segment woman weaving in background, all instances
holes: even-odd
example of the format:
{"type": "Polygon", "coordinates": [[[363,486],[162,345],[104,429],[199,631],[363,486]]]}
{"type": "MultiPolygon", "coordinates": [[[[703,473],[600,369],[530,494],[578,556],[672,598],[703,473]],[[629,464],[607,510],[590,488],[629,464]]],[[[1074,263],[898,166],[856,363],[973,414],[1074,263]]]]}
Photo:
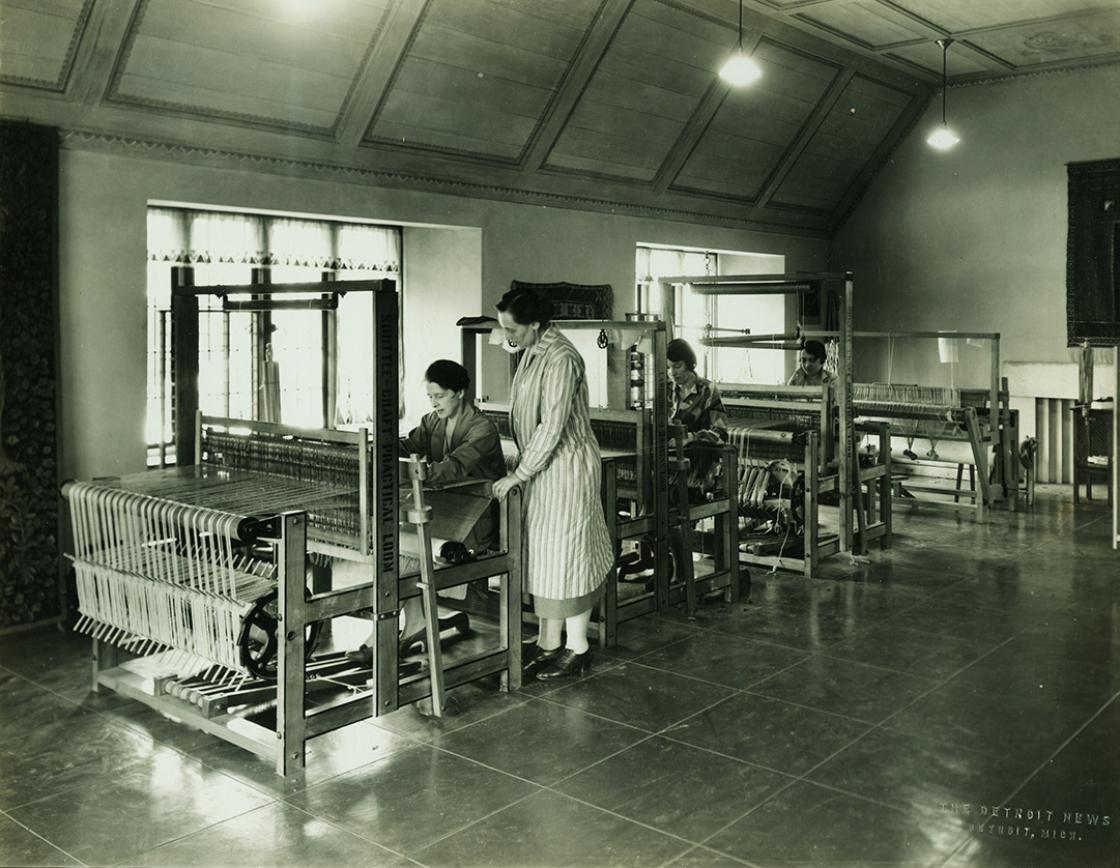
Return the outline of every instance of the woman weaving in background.
{"type": "Polygon", "coordinates": [[[712,382],[696,374],[697,357],[691,345],[681,337],[670,341],[666,348],[671,393],[670,421],[685,428],[684,445],[702,442],[717,444],[728,441],[728,432],[725,412],[718,389],[712,382]]]}
{"type": "Polygon", "coordinates": [[[725,411],[718,389],[713,382],[696,374],[697,357],[691,345],[685,339],[677,338],[669,342],[666,348],[670,386],[670,423],[684,428],[683,444],[690,462],[690,488],[701,490],[710,485],[714,486],[714,479],[720,470],[718,451],[704,446],[718,446],[728,441],[728,430],[725,411]]]}
{"type": "MultiPolygon", "coordinates": [[[[505,474],[505,462],[496,425],[466,399],[466,391],[470,384],[469,374],[463,366],[453,361],[442,359],[431,363],[425,373],[426,391],[433,408],[400,442],[399,451],[403,458],[416,453],[428,462],[426,481],[435,484],[453,482],[469,478],[498,479],[505,474]]],[[[494,503],[479,519],[463,543],[466,548],[478,553],[497,547],[499,527],[494,503]]],[[[400,644],[401,652],[405,653],[424,637],[425,627],[421,597],[413,596],[406,601],[402,612],[404,622],[400,644]]],[[[371,638],[351,656],[368,664],[372,659],[371,638]]],[[[461,599],[467,590],[464,586],[444,591],[447,596],[461,599]]]]}
{"type": "Polygon", "coordinates": [[[601,467],[599,448],[590,425],[589,396],[583,359],[573,345],[551,322],[552,304],[528,288],[508,291],[498,303],[499,321],[509,342],[524,351],[512,382],[510,411],[513,433],[520,453],[517,470],[494,483],[494,495],[502,499],[517,485],[525,486],[525,532],[527,547],[527,589],[532,595],[540,626],[537,646],[524,662],[525,673],[542,680],[585,674],[592,664],[587,636],[591,613],[614,561],[600,497],[601,467]],[[566,646],[561,646],[562,631],[566,633],[566,646]]]}
{"type": "Polygon", "coordinates": [[[824,363],[826,359],[826,349],[823,343],[814,339],[805,340],[800,353],[799,366],[789,379],[786,385],[797,386],[816,386],[830,384],[836,380],[835,376],[824,368],[824,363]]]}
{"type": "MultiPolygon", "coordinates": [[[[697,356],[688,341],[676,337],[666,345],[667,372],[669,380],[670,424],[683,430],[682,445],[689,463],[688,485],[690,498],[702,498],[705,491],[716,489],[722,468],[719,450],[714,448],[728,442],[729,436],[725,411],[718,389],[714,383],[696,373],[697,356]]],[[[632,574],[633,578],[620,577],[620,581],[651,582],[650,574],[653,567],[653,546],[649,539],[641,539],[638,554],[623,561],[624,573],[632,574]]],[[[680,564],[686,555],[681,534],[674,529],[671,533],[674,556],[680,564]]]]}

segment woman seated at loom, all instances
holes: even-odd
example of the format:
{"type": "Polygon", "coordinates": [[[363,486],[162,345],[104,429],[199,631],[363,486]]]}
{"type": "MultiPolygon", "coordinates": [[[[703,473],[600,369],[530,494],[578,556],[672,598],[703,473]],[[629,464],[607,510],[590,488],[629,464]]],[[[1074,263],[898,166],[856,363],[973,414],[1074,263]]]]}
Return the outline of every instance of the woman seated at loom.
{"type": "MultiPolygon", "coordinates": [[[[409,434],[400,440],[399,451],[404,458],[416,453],[428,462],[426,482],[436,484],[472,479],[500,480],[507,472],[497,427],[465,397],[471,380],[466,369],[454,361],[440,359],[429,365],[424,376],[427,394],[433,408],[409,434]]],[[[463,546],[477,554],[497,547],[499,530],[497,507],[495,503],[484,512],[463,542],[463,546]]],[[[421,597],[413,596],[406,601],[402,612],[404,621],[400,643],[402,654],[423,638],[425,627],[421,597]]],[[[372,637],[352,655],[368,663],[372,637]]],[[[467,589],[462,586],[444,591],[448,597],[463,599],[467,589]]]]}
{"type": "MultiPolygon", "coordinates": [[[[696,373],[697,356],[691,346],[685,339],[677,338],[670,341],[666,346],[667,368],[670,385],[670,424],[684,428],[683,445],[690,464],[688,484],[690,497],[716,489],[722,469],[719,453],[714,447],[727,442],[729,436],[725,410],[717,386],[696,373]]],[[[619,581],[649,583],[653,564],[653,549],[650,540],[641,540],[637,555],[631,555],[621,563],[619,581]]],[[[671,545],[674,557],[679,564],[685,557],[683,537],[678,529],[671,530],[671,545]]]]}
{"type": "Polygon", "coordinates": [[[786,385],[795,386],[818,386],[832,383],[836,380],[835,376],[824,368],[824,363],[826,359],[826,348],[822,342],[814,339],[810,339],[805,341],[800,352],[799,367],[789,378],[786,385]]]}
{"type": "Polygon", "coordinates": [[[688,449],[694,445],[719,445],[728,442],[728,428],[725,411],[718,389],[713,382],[696,374],[697,357],[691,345],[685,339],[677,338],[669,342],[666,349],[670,386],[670,423],[684,428],[685,432],[683,442],[693,466],[689,476],[702,486],[711,474],[718,470],[718,453],[714,450],[688,449]]]}

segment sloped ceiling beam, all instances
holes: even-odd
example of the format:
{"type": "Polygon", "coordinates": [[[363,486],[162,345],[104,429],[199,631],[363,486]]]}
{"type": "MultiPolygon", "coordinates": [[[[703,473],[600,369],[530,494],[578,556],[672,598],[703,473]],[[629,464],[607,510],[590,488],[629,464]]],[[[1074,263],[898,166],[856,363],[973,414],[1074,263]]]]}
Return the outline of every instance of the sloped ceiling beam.
{"type": "MultiPolygon", "coordinates": [[[[1003,59],[983,50],[967,41],[953,37],[953,53],[970,55],[973,61],[982,67],[986,65],[998,69],[1015,70],[1015,65],[1003,59]]],[[[899,49],[929,44],[931,40],[919,39],[912,39],[884,45],[877,48],[884,56],[908,68],[912,68],[919,74],[926,75],[930,72],[927,68],[891,53],[899,49]]],[[[949,78],[950,84],[962,79],[966,79],[970,76],[955,76],[950,73],[949,78]]],[[[954,63],[950,58],[950,69],[954,63]]]]}
{"type": "Polygon", "coordinates": [[[119,56],[127,42],[127,37],[143,0],[129,0],[129,2],[98,2],[93,5],[75,56],[75,61],[67,87],[67,95],[85,105],[96,105],[104,100],[110,88],[119,56]]]}
{"type": "Polygon", "coordinates": [[[892,53],[898,49],[931,43],[938,38],[949,37],[955,40],[954,50],[970,54],[986,71],[949,76],[950,83],[965,83],[1005,77],[1005,72],[1022,74],[1120,61],[1120,52],[1083,58],[1034,63],[1022,67],[990,53],[969,41],[970,37],[1017,28],[1029,23],[1038,26],[1061,25],[1064,21],[1098,13],[1109,8],[1108,0],[1102,0],[1097,4],[1039,17],[1016,18],[1009,13],[1006,20],[1000,23],[956,30],[940,26],[907,9],[894,0],[862,0],[864,12],[875,12],[872,4],[909,21],[920,35],[888,43],[867,45],[850,35],[806,18],[819,9],[855,4],[858,0],[804,0],[778,3],[773,0],[744,0],[752,10],[817,37],[824,33],[834,46],[843,46],[866,58],[873,58],[895,70],[917,75],[922,82],[934,84],[940,80],[939,71],[929,69],[892,53]]]}
{"type": "Polygon", "coordinates": [[[838,101],[855,74],[855,70],[849,67],[840,71],[809,117],[793,142],[761,190],[756,201],[756,207],[763,207],[768,204],[788,175],[821,125],[838,101]]]}
{"type": "Polygon", "coordinates": [[[876,0],[879,5],[890,10],[911,22],[924,36],[926,41],[932,41],[948,35],[946,31],[928,21],[919,15],[888,0],[876,0]]]}
{"type": "MultiPolygon", "coordinates": [[[[823,39],[822,33],[829,33],[832,46],[851,52],[853,56],[866,60],[871,60],[878,64],[880,77],[887,67],[894,71],[908,75],[919,73],[919,79],[927,83],[940,79],[939,75],[904,62],[876,49],[857,43],[833,33],[830,29],[800,17],[801,13],[811,14],[815,10],[824,7],[843,7],[854,0],[815,0],[778,6],[764,0],[744,0],[754,13],[765,15],[783,26],[823,39]]],[[[877,4],[885,6],[891,5],[889,0],[873,0],[877,4]]],[[[923,29],[937,30],[927,22],[922,21],[923,29]]],[[[859,73],[863,71],[861,64],[851,63],[859,73]]],[[[829,54],[833,60],[841,59],[841,55],[829,54]]],[[[918,17],[908,13],[907,18],[914,19],[918,17]]],[[[932,35],[930,42],[937,37],[932,35]]]]}
{"type": "Polygon", "coordinates": [[[522,169],[527,173],[536,172],[544,163],[564,128],[571,113],[610,45],[618,29],[632,6],[633,0],[605,0],[590,28],[588,36],[580,48],[525,153],[522,160],[522,169]]]}
{"type": "MultiPolygon", "coordinates": [[[[659,169],[653,181],[653,189],[659,193],[664,192],[676,178],[727,96],[732,87],[717,75],[659,169]]],[[[755,29],[747,40],[743,41],[743,52],[748,55],[752,55],[764,35],[762,29],[755,29]]]]}
{"type": "Polygon", "coordinates": [[[358,76],[352,93],[336,129],[336,140],[343,146],[357,148],[363,139],[376,110],[406,52],[415,31],[430,0],[397,0],[387,14],[388,19],[378,36],[367,61],[358,76]]]}
{"type": "MultiPolygon", "coordinates": [[[[927,71],[915,78],[914,70],[898,62],[846,41],[842,44],[835,40],[827,40],[820,35],[820,30],[794,17],[792,13],[808,9],[807,4],[780,8],[766,7],[767,13],[758,12],[748,8],[744,9],[744,27],[764,29],[767,37],[826,59],[835,64],[850,67],[855,71],[886,85],[913,92],[925,91],[933,80],[940,81],[940,74],[927,71]]],[[[821,0],[816,5],[836,3],[842,5],[853,0],[821,0]]],[[[760,6],[760,0],[745,0],[749,5],[760,6]]]]}

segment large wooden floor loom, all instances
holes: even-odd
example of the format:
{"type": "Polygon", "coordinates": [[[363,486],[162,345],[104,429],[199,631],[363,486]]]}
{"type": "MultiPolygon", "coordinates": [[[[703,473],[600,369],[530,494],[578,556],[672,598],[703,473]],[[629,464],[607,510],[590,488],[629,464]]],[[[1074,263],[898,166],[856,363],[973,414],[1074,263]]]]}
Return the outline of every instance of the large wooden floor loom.
{"type": "Polygon", "coordinates": [[[976,509],[977,519],[984,522],[988,509],[1001,502],[1016,510],[1020,471],[1018,435],[1018,413],[1010,408],[1007,381],[1000,376],[1000,334],[994,333],[930,331],[854,331],[859,346],[855,352],[879,339],[890,342],[903,341],[912,346],[934,341],[955,356],[958,342],[988,352],[986,385],[974,389],[955,386],[882,382],[856,382],[853,386],[854,411],[858,419],[888,422],[897,452],[906,459],[896,460],[892,488],[896,496],[923,501],[931,505],[976,509]],[[956,487],[938,484],[930,474],[956,465],[956,487]],[[937,452],[938,443],[961,443],[966,449],[954,458],[937,452]],[[927,441],[929,449],[914,451],[914,440],[927,441]],[[967,466],[969,478],[968,488],[963,487],[963,473],[967,466]]]}
{"type": "MultiPolygon", "coordinates": [[[[520,622],[515,616],[521,597],[520,494],[515,490],[501,507],[501,550],[466,562],[436,566],[432,538],[463,536],[483,509],[490,508],[489,483],[426,489],[423,461],[397,457],[396,294],[391,284],[374,286],[374,427],[353,432],[296,429],[278,424],[203,417],[195,411],[189,442],[177,441],[177,455],[191,454],[196,463],[94,483],[68,483],[63,489],[72,511],[81,630],[94,637],[94,687],[118,691],[173,717],[273,760],[279,775],[303,766],[308,739],[428,696],[440,715],[445,688],[496,673],[506,689],[520,684],[520,622]],[[492,647],[448,663],[441,652],[437,591],[499,577],[499,621],[492,647]],[[339,651],[315,653],[322,631],[332,620],[346,615],[368,619],[373,635],[372,668],[339,651]],[[405,674],[399,665],[398,616],[403,601],[420,594],[425,606],[427,668],[405,674]],[[402,476],[412,493],[401,516],[399,489],[402,476]]],[[[190,348],[181,331],[176,342],[179,384],[191,379],[190,348]]],[[[216,288],[182,288],[177,319],[187,315],[181,300],[216,288]]]]}
{"type": "Polygon", "coordinates": [[[709,325],[700,344],[714,352],[727,348],[791,351],[799,349],[798,340],[804,335],[834,342],[837,348],[837,382],[832,386],[791,386],[728,382],[717,382],[727,414],[730,440],[738,455],[739,557],[745,563],[799,571],[808,576],[817,576],[824,559],[841,552],[866,555],[873,540],[885,548],[890,545],[892,516],[888,483],[890,476],[889,449],[883,448],[875,459],[856,454],[857,435],[870,434],[886,445],[886,426],[871,425],[857,429],[852,400],[851,344],[853,300],[853,276],[845,273],[674,276],[659,278],[667,318],[679,287],[703,295],[761,295],[829,299],[835,310],[835,327],[794,333],[752,334],[745,324],[725,322],[709,325]],[[820,525],[821,506],[827,502],[838,506],[838,521],[833,528],[820,525]]]}

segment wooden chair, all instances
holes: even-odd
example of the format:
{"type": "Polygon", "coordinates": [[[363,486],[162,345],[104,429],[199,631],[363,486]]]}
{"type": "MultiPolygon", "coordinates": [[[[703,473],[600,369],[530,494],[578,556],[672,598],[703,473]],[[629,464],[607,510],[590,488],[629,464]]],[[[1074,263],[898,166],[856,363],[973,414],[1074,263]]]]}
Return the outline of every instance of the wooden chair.
{"type": "Polygon", "coordinates": [[[1107,501],[1111,504],[1113,496],[1111,467],[1115,457],[1112,453],[1111,430],[1113,409],[1104,408],[1098,409],[1073,406],[1073,486],[1075,503],[1080,501],[1080,487],[1084,482],[1087,500],[1093,500],[1092,487],[1094,477],[1104,477],[1107,487],[1107,501]],[[1106,461],[1099,461],[1102,456],[1106,461]]]}

